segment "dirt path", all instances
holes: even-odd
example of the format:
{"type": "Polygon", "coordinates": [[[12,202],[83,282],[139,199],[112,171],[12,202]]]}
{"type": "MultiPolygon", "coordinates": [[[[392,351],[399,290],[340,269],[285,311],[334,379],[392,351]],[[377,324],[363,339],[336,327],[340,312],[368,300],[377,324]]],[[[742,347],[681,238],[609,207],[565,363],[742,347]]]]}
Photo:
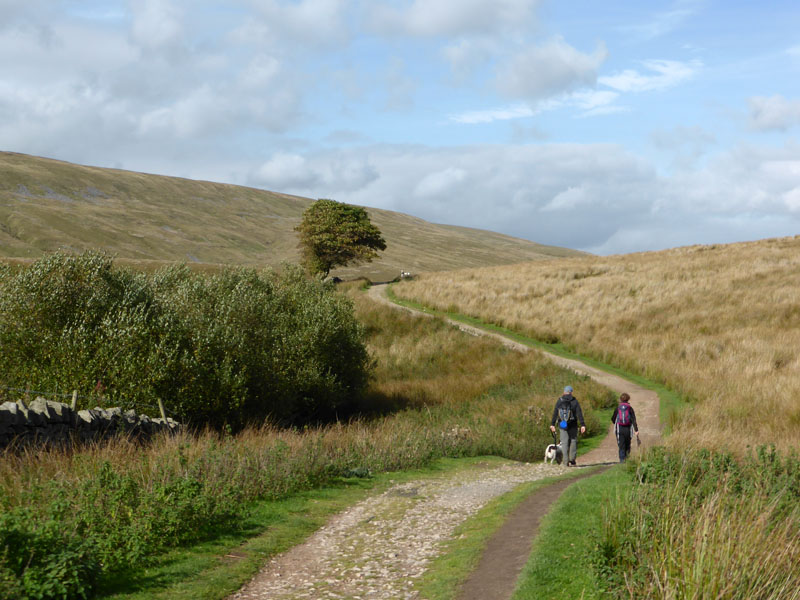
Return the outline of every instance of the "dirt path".
{"type": "MultiPolygon", "coordinates": [[[[452,538],[456,528],[491,500],[521,484],[566,472],[566,468],[537,462],[508,464],[501,467],[487,463],[456,473],[432,477],[394,486],[382,494],[365,500],[339,514],[302,544],[272,559],[253,579],[229,600],[278,599],[306,599],[399,600],[420,598],[414,587],[415,582],[426,570],[430,561],[441,552],[441,545],[452,538]]],[[[536,491],[518,507],[491,541],[476,571],[460,591],[460,599],[498,600],[509,597],[528,552],[539,521],[562,490],[575,479],[536,491]]],[[[555,362],[592,377],[618,392],[627,391],[631,396],[645,445],[660,441],[657,398],[654,393],[574,361],[552,356],[555,362]]],[[[580,466],[611,464],[618,460],[613,431],[598,448],[578,458],[580,466]]],[[[528,347],[493,333],[454,322],[459,328],[473,335],[489,335],[520,351],[533,351],[528,347]]],[[[385,297],[385,286],[372,286],[370,297],[400,309],[385,297]]]]}
{"type": "MultiPolygon", "coordinates": [[[[661,425],[659,421],[659,401],[656,393],[619,377],[584,364],[576,360],[565,358],[521,344],[498,333],[487,331],[452,320],[447,321],[470,335],[493,337],[508,347],[524,352],[530,351],[545,354],[555,363],[570,369],[579,374],[586,375],[618,393],[627,392],[631,397],[630,403],[634,408],[642,442],[641,449],[661,443],[661,425]]],[[[613,426],[609,423],[609,434],[598,448],[582,456],[578,463],[585,466],[617,462],[618,454],[613,426]]],[[[374,285],[368,291],[371,298],[387,305],[419,315],[431,316],[425,313],[396,305],[386,297],[387,285],[374,285]]],[[[634,442],[633,453],[638,451],[634,442]]]]}

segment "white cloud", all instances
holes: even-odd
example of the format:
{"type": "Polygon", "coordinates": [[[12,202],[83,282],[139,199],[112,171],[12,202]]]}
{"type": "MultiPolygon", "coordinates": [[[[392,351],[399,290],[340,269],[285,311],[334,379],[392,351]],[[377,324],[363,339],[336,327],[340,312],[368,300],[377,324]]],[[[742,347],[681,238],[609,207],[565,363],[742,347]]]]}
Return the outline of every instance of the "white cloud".
{"type": "Polygon", "coordinates": [[[510,106],[498,108],[481,110],[467,111],[448,116],[450,120],[458,123],[469,124],[492,123],[490,122],[531,117],[538,113],[526,105],[519,104],[510,106]]]}
{"type": "Polygon", "coordinates": [[[677,126],[668,130],[661,129],[651,132],[650,140],[656,148],[672,156],[672,166],[679,169],[688,169],[693,168],[698,159],[706,153],[717,141],[715,135],[699,126],[677,126]]]}
{"type": "Polygon", "coordinates": [[[449,120],[455,122],[463,124],[479,124],[533,117],[541,113],[566,107],[573,107],[583,111],[580,116],[592,116],[604,114],[610,114],[627,110],[626,108],[611,105],[620,94],[610,91],[586,90],[579,90],[562,96],[537,102],[534,109],[525,104],[516,104],[504,107],[460,112],[449,116],[449,120]]]}
{"type": "Polygon", "coordinates": [[[619,94],[615,92],[604,90],[583,90],[573,93],[570,97],[571,102],[577,107],[585,110],[589,110],[607,106],[612,103],[618,98],[619,94]]]}
{"type": "Polygon", "coordinates": [[[463,169],[452,167],[447,167],[449,168],[426,175],[415,187],[413,193],[415,197],[425,198],[438,197],[453,192],[453,189],[465,181],[468,172],[463,169]]]}
{"type": "Polygon", "coordinates": [[[541,0],[413,0],[410,4],[398,7],[375,3],[369,5],[367,12],[367,22],[377,33],[427,37],[477,35],[493,33],[510,29],[517,29],[529,26],[534,17],[535,9],[541,0]]]}
{"type": "Polygon", "coordinates": [[[273,190],[287,192],[296,192],[314,197],[335,197],[336,195],[364,188],[377,177],[377,173],[367,157],[352,153],[344,154],[339,151],[334,155],[328,155],[323,161],[316,157],[308,158],[295,153],[276,153],[249,175],[249,183],[273,190]]]}
{"type": "Polygon", "coordinates": [[[449,64],[456,80],[462,82],[479,67],[489,62],[498,51],[498,43],[490,37],[482,36],[481,37],[463,38],[444,47],[441,54],[449,64]]]}
{"type": "Polygon", "coordinates": [[[776,95],[769,97],[752,97],[748,100],[750,111],[750,125],[753,129],[762,131],[773,130],[785,131],[794,126],[800,124],[800,100],[789,100],[780,95],[776,95]]]}
{"type": "MultiPolygon", "coordinates": [[[[795,234],[800,226],[800,147],[790,146],[780,149],[742,147],[708,161],[704,168],[661,177],[652,165],[613,144],[499,144],[446,148],[415,146],[370,146],[349,150],[344,160],[351,165],[369,165],[370,177],[357,176],[345,182],[331,175],[343,169],[341,150],[309,155],[301,163],[303,176],[293,176],[299,187],[275,189],[312,197],[330,197],[355,204],[397,210],[429,220],[503,232],[540,242],[606,253],[665,248],[680,244],[720,242],[795,234]]],[[[298,172],[298,165],[288,160],[277,171],[285,175],[298,172]]]]}
{"type": "Polygon", "coordinates": [[[683,62],[671,60],[648,60],[641,63],[650,73],[643,74],[638,71],[631,69],[609,76],[603,76],[598,79],[598,83],[622,92],[640,92],[661,90],[676,86],[692,78],[703,66],[700,61],[683,62]]]}
{"type": "Polygon", "coordinates": [[[277,153],[259,167],[252,177],[254,181],[276,191],[287,190],[298,187],[307,188],[315,185],[319,179],[313,168],[303,156],[297,154],[277,153]]]}
{"type": "Polygon", "coordinates": [[[136,44],[149,51],[157,51],[165,48],[176,47],[183,43],[184,33],[183,27],[184,17],[183,13],[177,5],[170,0],[141,0],[130,4],[133,17],[131,32],[132,38],[136,44]]]}
{"type": "Polygon", "coordinates": [[[654,14],[651,19],[647,22],[624,28],[622,29],[631,33],[637,38],[644,40],[650,40],[668,34],[681,26],[690,18],[699,12],[706,0],[675,0],[668,10],[654,14]]]}
{"type": "Polygon", "coordinates": [[[800,185],[787,192],[783,194],[783,199],[787,206],[790,211],[795,213],[800,212],[800,185]]]}
{"type": "Polygon", "coordinates": [[[258,46],[277,46],[288,43],[296,48],[328,46],[342,44],[348,41],[351,35],[347,21],[347,13],[350,3],[346,0],[301,0],[294,2],[283,2],[279,0],[247,0],[256,13],[231,35],[237,41],[258,46]]]}
{"type": "Polygon", "coordinates": [[[570,186],[565,190],[559,192],[541,209],[543,212],[573,210],[581,206],[591,204],[592,199],[585,186],[574,187],[570,186]]]}
{"type": "Polygon", "coordinates": [[[554,96],[580,88],[594,85],[597,78],[597,70],[607,56],[606,48],[601,45],[591,54],[582,53],[566,43],[562,38],[556,38],[542,45],[528,48],[519,53],[508,63],[499,69],[496,82],[498,89],[507,96],[535,101],[554,96]]]}

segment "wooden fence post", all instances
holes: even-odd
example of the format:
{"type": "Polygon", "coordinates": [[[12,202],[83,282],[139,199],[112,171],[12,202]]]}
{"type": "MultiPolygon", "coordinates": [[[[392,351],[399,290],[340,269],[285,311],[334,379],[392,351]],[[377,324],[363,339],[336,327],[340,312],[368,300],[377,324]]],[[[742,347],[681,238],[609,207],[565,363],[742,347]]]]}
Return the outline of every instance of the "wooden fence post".
{"type": "Polygon", "coordinates": [[[31,386],[29,381],[26,386],[24,397],[19,401],[23,408],[27,410],[30,402],[30,388],[31,386]]]}
{"type": "Polygon", "coordinates": [[[78,394],[77,390],[73,390],[72,397],[71,405],[71,409],[72,411],[76,411],[77,407],[77,400],[78,394]]]}
{"type": "Polygon", "coordinates": [[[165,409],[162,401],[159,397],[158,399],[158,403],[161,416],[162,419],[166,422],[167,418],[165,409]]]}

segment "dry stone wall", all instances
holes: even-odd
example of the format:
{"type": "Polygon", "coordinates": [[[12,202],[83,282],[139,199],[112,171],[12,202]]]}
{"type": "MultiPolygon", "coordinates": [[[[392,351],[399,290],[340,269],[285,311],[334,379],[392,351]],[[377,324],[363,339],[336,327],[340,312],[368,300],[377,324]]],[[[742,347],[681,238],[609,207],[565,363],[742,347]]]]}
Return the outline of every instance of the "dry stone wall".
{"type": "Polygon", "coordinates": [[[146,415],[139,415],[133,410],[124,411],[120,408],[103,409],[98,407],[86,410],[73,410],[69,405],[39,397],[26,405],[23,401],[13,402],[8,401],[0,404],[0,448],[4,448],[13,442],[22,444],[33,443],[60,445],[70,444],[76,441],[93,441],[107,438],[120,433],[140,437],[147,437],[163,431],[176,431],[181,426],[171,418],[151,418],[146,415]]]}

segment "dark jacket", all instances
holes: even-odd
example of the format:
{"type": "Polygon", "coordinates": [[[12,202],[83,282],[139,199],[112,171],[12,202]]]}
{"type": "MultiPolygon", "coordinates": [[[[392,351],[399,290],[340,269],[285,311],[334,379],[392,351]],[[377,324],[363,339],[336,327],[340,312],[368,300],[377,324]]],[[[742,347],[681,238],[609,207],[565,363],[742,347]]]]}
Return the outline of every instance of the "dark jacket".
{"type": "Polygon", "coordinates": [[[585,426],[585,423],[581,408],[576,398],[570,394],[567,394],[560,397],[557,401],[555,405],[551,422],[551,426],[555,426],[559,420],[558,415],[559,408],[567,404],[571,410],[571,417],[567,422],[568,427],[574,427],[579,421],[581,426],[585,426]]]}
{"type": "MultiPolygon", "coordinates": [[[[631,426],[633,427],[634,431],[638,432],[638,427],[635,412],[632,406],[628,405],[630,406],[631,426]]],[[[619,405],[612,415],[611,420],[612,423],[616,423],[619,411],[619,405]]]]}

